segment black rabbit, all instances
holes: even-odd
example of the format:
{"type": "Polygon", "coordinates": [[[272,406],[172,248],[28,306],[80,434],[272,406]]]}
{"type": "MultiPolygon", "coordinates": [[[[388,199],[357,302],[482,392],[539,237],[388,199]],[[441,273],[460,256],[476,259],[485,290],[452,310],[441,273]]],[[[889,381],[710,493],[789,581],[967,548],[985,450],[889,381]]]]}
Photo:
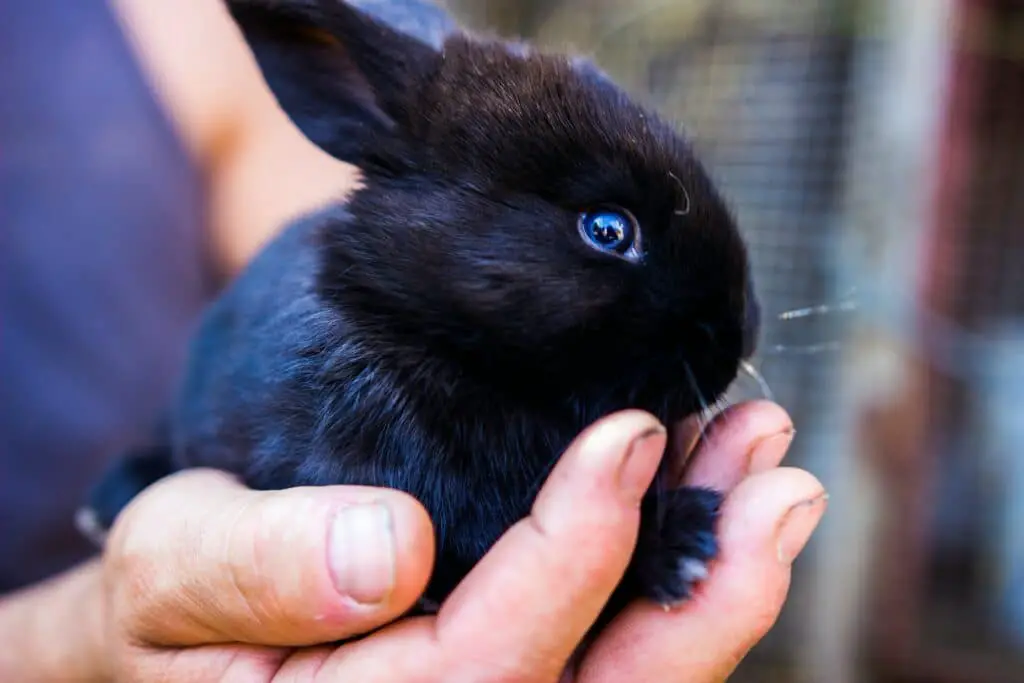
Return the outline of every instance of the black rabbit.
{"type": "MultiPolygon", "coordinates": [[[[122,506],[145,485],[176,469],[205,465],[235,472],[252,488],[275,489],[300,485],[359,484],[405,489],[422,501],[437,527],[438,560],[426,597],[439,603],[508,527],[527,515],[546,474],[575,435],[600,417],[625,408],[645,408],[670,426],[723,394],[754,347],[759,321],[745,246],[728,210],[686,140],[655,113],[637,104],[589,62],[454,31],[435,47],[338,0],[240,0],[228,3],[284,108],[310,138],[332,154],[362,167],[366,185],[345,202],[290,225],[211,306],[194,341],[189,368],[158,443],[121,461],[96,490],[89,507],[92,522],[107,529],[122,506]]],[[[640,540],[615,602],[643,595],[668,606],[686,598],[716,553],[715,522],[721,495],[705,489],[670,489],[659,476],[643,504],[640,540]]]]}

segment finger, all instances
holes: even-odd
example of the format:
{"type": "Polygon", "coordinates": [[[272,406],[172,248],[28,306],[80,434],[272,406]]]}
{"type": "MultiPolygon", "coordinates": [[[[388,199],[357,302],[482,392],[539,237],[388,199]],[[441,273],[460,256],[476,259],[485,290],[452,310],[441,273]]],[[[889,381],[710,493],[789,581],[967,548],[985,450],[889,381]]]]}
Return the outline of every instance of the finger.
{"type": "Polygon", "coordinates": [[[779,468],[756,474],[740,483],[724,504],[720,530],[722,553],[710,576],[693,599],[667,614],[656,606],[638,602],[628,608],[608,628],[590,650],[580,669],[579,683],[609,683],[621,681],[650,680],[684,683],[718,683],[727,679],[744,655],[763,637],[776,621],[789,587],[791,563],[807,541],[824,512],[827,498],[819,481],[802,470],[779,468]]]}
{"type": "MultiPolygon", "coordinates": [[[[666,440],[665,430],[651,415],[630,410],[599,421],[577,438],[560,459],[535,502],[530,517],[510,528],[443,605],[435,620],[406,620],[362,641],[344,647],[318,668],[326,680],[373,680],[374,666],[384,659],[401,668],[412,652],[417,663],[441,660],[448,680],[498,681],[511,680],[554,681],[622,577],[634,548],[639,522],[639,502],[661,460],[666,440]]],[[[400,680],[397,667],[389,680],[400,680]]]]}
{"type": "Polygon", "coordinates": [[[639,523],[639,502],[663,456],[666,440],[665,429],[648,414],[630,410],[610,417],[585,432],[565,453],[537,498],[530,517],[511,528],[458,589],[439,614],[438,635],[443,644],[456,648],[473,637],[475,655],[488,671],[514,671],[519,672],[560,671],[621,580],[633,550],[639,523]]]}
{"type": "Polygon", "coordinates": [[[396,491],[358,487],[320,487],[258,493],[244,488],[224,473],[194,470],[172,476],[143,493],[117,520],[104,559],[118,625],[135,641],[160,647],[229,642],[294,646],[328,642],[365,632],[396,618],[413,604],[424,588],[433,564],[434,543],[430,521],[422,507],[410,497],[396,491]]]}
{"type": "Polygon", "coordinates": [[[738,404],[718,415],[707,430],[705,438],[697,447],[683,473],[683,482],[690,485],[703,486],[724,492],[732,491],[746,476],[777,467],[785,455],[795,434],[792,420],[783,408],[774,403],[760,400],[738,404]]]}

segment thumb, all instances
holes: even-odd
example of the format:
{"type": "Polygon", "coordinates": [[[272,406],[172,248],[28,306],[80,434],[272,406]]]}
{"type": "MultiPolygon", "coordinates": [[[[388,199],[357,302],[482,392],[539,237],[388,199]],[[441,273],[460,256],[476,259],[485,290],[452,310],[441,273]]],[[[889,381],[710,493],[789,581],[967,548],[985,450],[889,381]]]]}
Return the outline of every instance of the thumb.
{"type": "Polygon", "coordinates": [[[334,641],[369,631],[398,617],[412,605],[424,589],[433,565],[434,545],[431,523],[424,509],[412,497],[398,491],[360,487],[320,487],[258,492],[246,489],[226,474],[205,470],[192,470],[169,477],[144,492],[120,515],[108,542],[103,564],[114,624],[130,642],[155,646],[184,646],[230,642],[283,646],[301,646],[334,641]]]}

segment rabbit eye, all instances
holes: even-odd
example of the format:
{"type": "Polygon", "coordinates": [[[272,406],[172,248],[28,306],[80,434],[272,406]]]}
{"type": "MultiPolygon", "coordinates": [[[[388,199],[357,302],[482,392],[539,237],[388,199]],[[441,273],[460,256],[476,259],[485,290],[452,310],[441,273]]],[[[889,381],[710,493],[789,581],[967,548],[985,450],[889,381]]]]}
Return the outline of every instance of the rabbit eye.
{"type": "Polygon", "coordinates": [[[582,237],[592,246],[602,251],[610,252],[634,260],[639,256],[636,248],[638,240],[638,228],[635,218],[627,210],[606,208],[582,213],[579,220],[579,229],[582,237]]]}

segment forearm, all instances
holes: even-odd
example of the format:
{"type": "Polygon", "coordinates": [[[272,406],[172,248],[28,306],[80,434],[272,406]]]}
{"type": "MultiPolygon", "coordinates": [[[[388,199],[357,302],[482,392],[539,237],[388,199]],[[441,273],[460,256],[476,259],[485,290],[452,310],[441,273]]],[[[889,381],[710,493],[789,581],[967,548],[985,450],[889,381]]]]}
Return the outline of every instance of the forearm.
{"type": "Polygon", "coordinates": [[[266,242],[291,220],[328,202],[342,199],[359,184],[357,169],[332,158],[305,138],[282,110],[264,80],[255,59],[221,0],[179,0],[171,4],[144,0],[115,0],[112,4],[144,70],[206,182],[211,247],[214,263],[227,278],[238,272],[266,242]]]}
{"type": "Polygon", "coordinates": [[[101,585],[102,578],[99,561],[92,561],[48,581],[10,595],[0,597],[0,677],[0,681],[17,681],[21,683],[98,683],[109,680],[104,656],[103,603],[101,585]]]}

